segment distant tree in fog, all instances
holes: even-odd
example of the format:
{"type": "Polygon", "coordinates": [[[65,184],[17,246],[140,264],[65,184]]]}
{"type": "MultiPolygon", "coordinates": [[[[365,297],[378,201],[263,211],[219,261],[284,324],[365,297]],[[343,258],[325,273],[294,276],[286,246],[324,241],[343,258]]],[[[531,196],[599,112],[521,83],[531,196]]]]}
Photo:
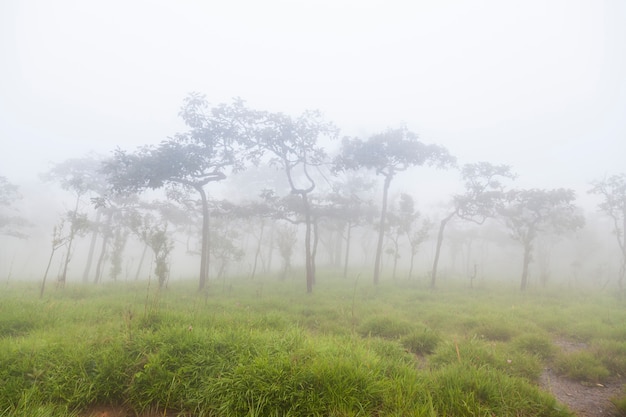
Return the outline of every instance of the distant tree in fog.
{"type": "Polygon", "coordinates": [[[245,168],[245,163],[255,156],[250,151],[252,145],[250,128],[252,112],[246,108],[241,100],[236,100],[231,104],[222,104],[210,109],[204,96],[194,93],[185,98],[180,114],[189,128],[187,132],[177,134],[155,146],[146,146],[133,153],[129,153],[120,149],[116,150],[111,161],[106,163],[104,170],[113,189],[117,192],[138,193],[148,189],[155,189],[163,187],[175,188],[180,187],[194,190],[200,197],[202,216],[202,229],[199,289],[204,289],[208,277],[209,249],[209,203],[205,187],[210,183],[224,180],[229,173],[239,171],[245,168]]]}
{"type": "MultiPolygon", "coordinates": [[[[41,175],[44,180],[57,182],[63,189],[73,193],[75,200],[73,204],[74,208],[65,214],[69,227],[68,235],[66,237],[66,243],[67,251],[61,275],[59,277],[59,282],[61,286],[65,285],[69,263],[71,259],[74,241],[76,237],[81,236],[88,232],[92,224],[87,219],[87,214],[79,212],[82,200],[87,197],[91,192],[101,196],[106,188],[103,175],[99,171],[101,160],[91,156],[90,157],[69,159],[63,162],[57,164],[47,172],[41,175]]],[[[94,239],[92,239],[92,244],[90,250],[90,256],[93,252],[93,247],[94,239]]],[[[91,255],[88,262],[90,262],[91,255]]]]}
{"type": "Polygon", "coordinates": [[[160,287],[165,285],[169,276],[169,257],[170,253],[173,248],[173,240],[168,231],[168,226],[167,221],[162,218],[159,219],[149,212],[142,213],[138,211],[134,211],[131,222],[131,227],[134,232],[139,238],[143,242],[153,251],[155,263],[155,267],[154,271],[160,287]]]}
{"type": "MultiPolygon", "coordinates": [[[[364,194],[369,194],[373,185],[373,181],[357,176],[352,176],[333,182],[332,191],[324,196],[326,203],[326,213],[330,220],[336,224],[337,232],[345,242],[345,248],[343,254],[343,277],[346,278],[350,257],[352,234],[354,228],[365,224],[369,224],[374,215],[375,208],[369,198],[364,194]]],[[[341,245],[336,245],[340,249],[341,245]]]]}
{"type": "Polygon", "coordinates": [[[341,169],[357,170],[362,168],[375,170],[376,174],[383,176],[384,180],[381,212],[378,228],[378,237],[373,278],[374,284],[378,283],[379,279],[387,210],[387,204],[389,188],[394,177],[400,172],[416,166],[433,165],[442,168],[450,167],[455,163],[455,159],[444,147],[437,145],[427,145],[419,141],[417,135],[406,128],[406,127],[391,130],[371,136],[367,141],[356,138],[345,138],[342,143],[341,153],[337,160],[337,166],[341,169]]]}
{"type": "MultiPolygon", "coordinates": [[[[389,249],[389,253],[393,256],[393,262],[392,279],[396,279],[397,264],[400,257],[400,238],[407,236],[411,239],[411,232],[417,220],[421,215],[416,209],[414,199],[406,193],[401,193],[397,207],[392,207],[388,214],[387,228],[386,233],[393,246],[389,249]]],[[[411,270],[414,256],[412,249],[411,251],[411,270]]],[[[411,244],[411,248],[418,249],[411,244]]]]}
{"type": "MultiPolygon", "coordinates": [[[[47,172],[42,175],[42,178],[47,181],[51,181],[59,183],[63,189],[73,192],[76,196],[76,203],[79,203],[81,199],[88,199],[97,200],[102,198],[106,193],[107,187],[106,178],[100,171],[101,165],[104,159],[94,155],[88,155],[81,158],[71,158],[57,164],[47,172]]],[[[88,281],[96,245],[97,238],[99,234],[103,236],[103,240],[106,240],[106,233],[101,222],[102,212],[102,207],[96,207],[96,217],[87,226],[86,232],[91,232],[91,239],[86,263],[82,279],[84,283],[88,281]]],[[[106,246],[104,242],[102,246],[106,246]]]]}
{"type": "Polygon", "coordinates": [[[567,189],[555,189],[551,190],[535,189],[523,189],[521,190],[512,190],[507,193],[505,203],[499,211],[509,229],[511,237],[522,244],[524,249],[523,260],[523,266],[520,289],[526,290],[528,282],[528,268],[532,258],[534,243],[538,235],[544,233],[553,233],[560,234],[579,229],[584,225],[584,218],[580,213],[579,208],[574,204],[575,194],[573,190],[567,189]]]}
{"type": "Polygon", "coordinates": [[[305,228],[305,239],[304,243],[305,251],[306,279],[307,292],[312,292],[315,281],[315,254],[313,230],[315,226],[310,194],[316,189],[317,184],[315,176],[312,171],[327,163],[327,155],[320,143],[321,139],[334,140],[337,134],[337,128],[331,123],[324,120],[318,111],[306,111],[296,118],[280,113],[258,113],[257,148],[267,156],[269,165],[280,168],[285,173],[290,189],[291,194],[299,197],[301,205],[305,228]]]}
{"type": "Polygon", "coordinates": [[[602,196],[602,200],[599,206],[600,210],[609,216],[613,223],[613,229],[620,252],[621,258],[618,280],[619,289],[624,290],[624,280],[626,273],[626,174],[619,174],[600,180],[592,181],[593,188],[588,192],[602,196]]]}
{"type": "Polygon", "coordinates": [[[453,208],[440,222],[431,276],[431,289],[436,286],[438,266],[445,228],[449,221],[456,217],[479,224],[483,224],[487,218],[496,216],[505,198],[503,179],[510,179],[515,178],[507,165],[493,165],[487,162],[480,162],[464,165],[461,170],[461,175],[464,182],[465,193],[453,196],[453,208]]]}
{"type": "Polygon", "coordinates": [[[11,183],[4,177],[0,176],[0,234],[21,238],[25,238],[27,236],[22,231],[25,227],[29,226],[29,222],[20,216],[16,215],[16,211],[11,207],[13,203],[21,198],[17,186],[11,183]]]}

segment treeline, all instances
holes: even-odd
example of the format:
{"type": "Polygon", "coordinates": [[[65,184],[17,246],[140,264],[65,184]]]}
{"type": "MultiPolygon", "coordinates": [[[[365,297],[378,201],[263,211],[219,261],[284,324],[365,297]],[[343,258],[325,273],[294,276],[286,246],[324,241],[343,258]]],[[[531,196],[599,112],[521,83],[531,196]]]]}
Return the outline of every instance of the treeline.
{"type": "MultiPolygon", "coordinates": [[[[510,167],[482,161],[458,167],[455,157],[444,146],[424,143],[406,127],[392,128],[365,138],[340,136],[340,130],[316,111],[306,111],[297,117],[248,108],[241,99],[211,107],[201,94],[189,94],[179,112],[188,129],[158,143],[131,151],[118,148],[107,158],[89,156],[60,163],[43,175],[44,180],[56,182],[75,197],[72,206],[52,230],[50,254],[41,285],[42,295],[55,253],[64,253],[57,281],[64,286],[77,239],[90,235],[83,281],[100,282],[108,261],[110,278],[117,279],[121,275],[124,251],[131,235],[145,246],[136,273],[137,277],[148,250],[154,256],[154,273],[160,285],[166,285],[175,235],[186,236],[187,251],[199,255],[198,288],[205,289],[210,270],[220,279],[232,263],[240,262],[246,255],[251,261],[250,274],[253,278],[263,257],[261,248],[269,235],[281,258],[284,277],[289,273],[297,239],[303,243],[307,293],[314,290],[319,242],[324,239],[335,264],[347,274],[355,228],[368,228],[376,233],[372,277],[374,284],[379,282],[385,252],[392,258],[392,276],[396,277],[399,257],[403,249],[409,258],[408,277],[413,277],[415,258],[423,242],[433,235],[436,243],[430,271],[430,286],[437,286],[438,267],[447,225],[454,219],[481,225],[496,218],[523,250],[520,289],[525,291],[537,239],[545,235],[565,235],[584,227],[585,220],[572,189],[514,189],[515,174],[510,167]],[[424,168],[458,170],[463,192],[448,197],[449,205],[436,224],[417,210],[413,195],[401,194],[397,201],[390,202],[390,187],[400,173],[424,168]],[[226,199],[215,198],[211,192],[226,180],[245,189],[248,198],[234,200],[238,190],[225,191],[226,199]],[[246,172],[267,173],[270,166],[282,177],[251,178],[246,172]],[[253,240],[252,253],[245,254],[241,242],[241,234],[253,240]],[[164,198],[151,200],[144,195],[150,190],[160,190],[164,198]],[[377,181],[382,181],[382,195],[371,196],[377,181]],[[84,210],[86,199],[92,210],[84,210]]],[[[595,181],[589,191],[601,197],[600,209],[610,218],[621,255],[618,285],[623,290],[626,266],[626,174],[621,174],[595,181]]],[[[22,237],[28,222],[11,212],[10,206],[19,196],[16,186],[0,176],[1,233],[22,237]]]]}

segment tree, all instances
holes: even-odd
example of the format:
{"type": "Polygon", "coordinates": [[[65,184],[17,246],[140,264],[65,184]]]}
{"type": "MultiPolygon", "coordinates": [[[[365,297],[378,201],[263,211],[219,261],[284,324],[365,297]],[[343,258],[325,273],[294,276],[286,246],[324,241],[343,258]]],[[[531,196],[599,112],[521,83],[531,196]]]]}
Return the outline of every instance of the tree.
{"type": "MultiPolygon", "coordinates": [[[[107,188],[106,179],[100,171],[103,158],[93,155],[88,155],[81,158],[72,158],[57,164],[42,176],[44,180],[57,182],[65,190],[72,192],[76,196],[75,205],[74,216],[78,214],[79,204],[84,197],[91,195],[91,199],[100,199],[105,195],[107,188]]],[[[96,207],[96,219],[85,226],[91,229],[92,235],[89,248],[87,260],[83,274],[82,282],[87,282],[90,269],[96,244],[97,236],[101,230],[100,223],[101,211],[99,207],[96,207]]],[[[68,242],[68,247],[71,248],[73,241],[73,237],[70,232],[70,238],[68,242]]]]}
{"type": "MultiPolygon", "coordinates": [[[[332,191],[325,196],[325,213],[330,220],[335,222],[338,233],[345,242],[345,247],[343,255],[343,278],[347,278],[347,272],[350,259],[351,244],[353,229],[364,224],[369,224],[375,210],[367,195],[372,188],[374,182],[359,176],[349,176],[333,183],[332,191]]],[[[341,245],[337,245],[337,249],[341,249],[341,245]]],[[[341,255],[337,255],[338,260],[341,255]]]]}
{"type": "Polygon", "coordinates": [[[406,236],[410,234],[414,222],[420,217],[420,213],[415,208],[415,203],[413,197],[405,193],[401,193],[397,208],[392,208],[388,214],[387,233],[389,239],[393,245],[388,252],[394,256],[392,279],[396,279],[397,264],[400,257],[400,237],[406,236]]]}
{"type": "Polygon", "coordinates": [[[209,110],[205,97],[192,92],[185,100],[179,114],[189,128],[188,132],[178,134],[162,142],[157,146],[146,146],[131,154],[119,149],[115,151],[113,160],[105,164],[104,170],[115,192],[137,193],[150,189],[183,187],[197,192],[201,200],[202,222],[201,254],[199,282],[200,291],[205,287],[208,276],[209,250],[209,205],[205,187],[210,183],[224,180],[229,172],[236,172],[243,169],[247,160],[255,158],[249,151],[251,147],[250,112],[244,105],[242,101],[237,99],[231,105],[222,104],[209,110]]]}
{"type": "Polygon", "coordinates": [[[524,291],[527,287],[528,281],[528,268],[532,258],[533,246],[537,235],[550,232],[560,234],[570,231],[574,231],[584,226],[584,218],[579,212],[578,207],[574,204],[575,194],[573,190],[560,188],[551,190],[534,189],[511,190],[506,195],[506,202],[500,211],[510,232],[511,238],[523,244],[523,266],[520,289],[524,291]]]}
{"type": "Polygon", "coordinates": [[[626,174],[618,174],[602,180],[597,180],[592,182],[593,188],[588,192],[600,195],[603,199],[598,206],[600,210],[609,216],[613,223],[613,231],[620,251],[621,259],[618,279],[618,283],[620,290],[624,290],[624,280],[626,273],[626,174]]]}
{"type": "Polygon", "coordinates": [[[134,226],[135,232],[138,236],[146,245],[152,249],[155,258],[155,274],[157,277],[160,289],[164,286],[169,276],[169,257],[170,253],[173,248],[173,242],[167,230],[167,222],[161,220],[157,220],[152,214],[148,213],[136,218],[136,222],[134,226]]]}
{"type": "Polygon", "coordinates": [[[20,230],[29,225],[30,224],[26,220],[19,216],[15,215],[14,210],[10,207],[15,201],[21,198],[17,186],[11,183],[4,177],[0,176],[0,234],[21,238],[25,238],[27,236],[20,230]]]}
{"type": "Polygon", "coordinates": [[[276,229],[276,240],[279,252],[283,260],[283,270],[281,274],[281,279],[286,279],[290,273],[291,267],[291,259],[293,254],[293,250],[297,242],[297,229],[294,225],[287,223],[288,224],[279,225],[276,229]]]}
{"type": "Polygon", "coordinates": [[[393,178],[400,172],[416,166],[429,165],[444,168],[454,165],[455,159],[444,147],[437,145],[427,145],[419,141],[417,135],[404,127],[397,129],[390,129],[385,132],[371,136],[366,142],[356,138],[345,138],[342,143],[341,153],[337,160],[338,169],[374,169],[377,175],[381,175],[384,179],[381,214],[378,229],[378,237],[373,278],[375,284],[379,282],[380,268],[387,210],[388,191],[393,178]]]}
{"type": "Polygon", "coordinates": [[[501,180],[515,178],[507,165],[493,165],[487,162],[476,163],[463,165],[461,172],[466,192],[453,196],[453,208],[440,222],[431,276],[431,288],[435,288],[436,284],[438,265],[446,225],[455,217],[478,224],[483,224],[487,218],[494,217],[501,206],[505,197],[504,186],[501,180]]]}
{"type": "Polygon", "coordinates": [[[270,154],[269,164],[278,167],[284,171],[290,187],[291,194],[298,196],[301,201],[305,227],[305,239],[304,243],[305,251],[306,277],[307,292],[312,293],[315,278],[314,248],[313,233],[314,224],[311,205],[310,196],[316,187],[316,181],[310,170],[314,167],[318,167],[326,162],[327,156],[325,151],[319,144],[320,138],[334,139],[337,134],[337,128],[331,123],[323,120],[320,113],[316,111],[306,111],[296,119],[281,113],[260,113],[260,128],[257,145],[259,150],[270,154]]]}

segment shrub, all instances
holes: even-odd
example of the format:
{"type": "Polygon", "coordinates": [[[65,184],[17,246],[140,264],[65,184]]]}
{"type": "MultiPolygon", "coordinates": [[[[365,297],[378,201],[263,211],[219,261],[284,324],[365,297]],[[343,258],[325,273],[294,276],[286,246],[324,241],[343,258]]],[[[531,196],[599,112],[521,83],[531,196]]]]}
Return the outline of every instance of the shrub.
{"type": "Polygon", "coordinates": [[[435,349],[441,340],[439,334],[425,327],[422,331],[414,331],[401,338],[401,343],[406,349],[415,354],[424,355],[433,353],[435,349]]]}
{"type": "Polygon", "coordinates": [[[560,355],[556,359],[554,366],[557,372],[569,378],[580,381],[597,383],[602,381],[607,378],[610,374],[609,370],[605,367],[599,358],[590,352],[586,351],[579,351],[560,355]]]}
{"type": "Polygon", "coordinates": [[[363,336],[374,336],[392,339],[400,337],[410,332],[412,328],[410,324],[399,319],[393,319],[389,317],[375,317],[366,321],[359,326],[359,333],[363,336]]]}
{"type": "Polygon", "coordinates": [[[513,346],[518,349],[530,354],[535,355],[542,359],[548,359],[553,357],[555,353],[555,348],[549,337],[544,335],[530,334],[525,334],[516,338],[513,342],[513,346]]]}
{"type": "Polygon", "coordinates": [[[465,415],[488,416],[492,415],[521,417],[526,416],[538,416],[553,417],[570,416],[568,411],[558,406],[554,397],[541,391],[535,386],[523,379],[511,377],[501,372],[491,370],[486,367],[474,367],[467,364],[453,364],[442,368],[435,373],[430,381],[430,389],[434,411],[434,415],[460,416],[465,415]]]}

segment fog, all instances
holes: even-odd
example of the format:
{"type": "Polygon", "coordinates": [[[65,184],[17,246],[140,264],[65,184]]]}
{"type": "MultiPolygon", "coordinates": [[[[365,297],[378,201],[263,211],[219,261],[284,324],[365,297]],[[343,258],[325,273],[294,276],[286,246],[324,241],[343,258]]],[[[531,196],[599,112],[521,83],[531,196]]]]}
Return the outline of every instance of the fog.
{"type": "MultiPolygon", "coordinates": [[[[425,143],[441,145],[456,157],[458,166],[481,161],[508,165],[517,176],[507,188],[574,189],[585,227],[558,236],[548,232],[537,239],[530,274],[531,284],[536,286],[547,273],[551,283],[598,286],[615,281],[621,261],[610,219],[599,211],[600,196],[588,193],[592,181],[625,172],[626,136],[626,6],[622,1],[569,0],[514,3],[497,1],[395,1],[295,2],[111,1],[103,3],[69,1],[5,0],[0,5],[0,176],[18,187],[20,198],[0,207],[4,217],[17,216],[30,222],[18,230],[28,237],[0,236],[0,279],[41,281],[49,257],[53,229],[67,210],[74,210],[75,194],[61,188],[58,181],[43,181],[42,175],[71,158],[107,158],[117,147],[133,153],[138,147],[155,144],[189,129],[178,114],[184,99],[191,92],[203,93],[212,107],[240,96],[250,108],[298,117],[305,109],[317,109],[340,129],[340,135],[366,139],[372,135],[404,125],[425,143]]],[[[481,226],[455,219],[447,228],[440,261],[441,280],[466,279],[476,270],[477,282],[500,279],[517,285],[522,267],[522,246],[508,235],[502,219],[491,219],[481,226]]],[[[436,248],[437,227],[451,207],[452,195],[464,190],[458,170],[416,167],[396,175],[389,191],[389,209],[397,209],[402,193],[412,196],[417,210],[435,224],[416,255],[414,279],[427,283],[436,248]]],[[[224,277],[249,276],[256,257],[260,273],[279,278],[283,267],[277,246],[266,234],[260,257],[255,256],[254,226],[241,220],[231,223],[235,247],[244,251],[241,259],[229,261],[224,277]]],[[[213,200],[254,201],[263,188],[274,188],[279,195],[289,194],[289,185],[279,170],[262,166],[206,186],[213,200]]],[[[201,221],[194,232],[170,231],[175,242],[170,261],[170,280],[196,279],[199,264],[198,241],[201,221]]],[[[376,220],[354,229],[349,274],[371,273],[376,242],[376,220]]],[[[317,266],[342,273],[334,231],[321,225],[317,266]]],[[[144,244],[131,234],[124,252],[120,280],[134,280],[144,244]]],[[[91,235],[77,236],[68,272],[68,282],[81,281],[91,235]]],[[[369,169],[353,173],[375,182],[362,196],[379,210],[384,180],[369,169]]],[[[291,279],[299,281],[304,267],[303,226],[297,225],[291,279]]],[[[406,279],[409,266],[408,241],[400,240],[397,278],[406,279]]],[[[391,279],[393,259],[387,236],[382,263],[383,279],[391,279]]],[[[55,254],[48,279],[54,281],[64,262],[65,246],[55,254]]],[[[93,221],[96,211],[88,193],[79,201],[80,211],[93,221]]],[[[318,195],[330,190],[331,172],[318,172],[318,195]]],[[[330,156],[339,153],[341,140],[322,142],[330,156]]],[[[146,260],[140,275],[152,275],[154,261],[146,260]]],[[[219,262],[212,262],[209,280],[219,274],[219,262]]],[[[166,200],[162,190],[141,198],[166,200]]],[[[110,280],[108,257],[101,280],[110,280]]],[[[267,231],[288,223],[275,221],[267,231]]]]}

